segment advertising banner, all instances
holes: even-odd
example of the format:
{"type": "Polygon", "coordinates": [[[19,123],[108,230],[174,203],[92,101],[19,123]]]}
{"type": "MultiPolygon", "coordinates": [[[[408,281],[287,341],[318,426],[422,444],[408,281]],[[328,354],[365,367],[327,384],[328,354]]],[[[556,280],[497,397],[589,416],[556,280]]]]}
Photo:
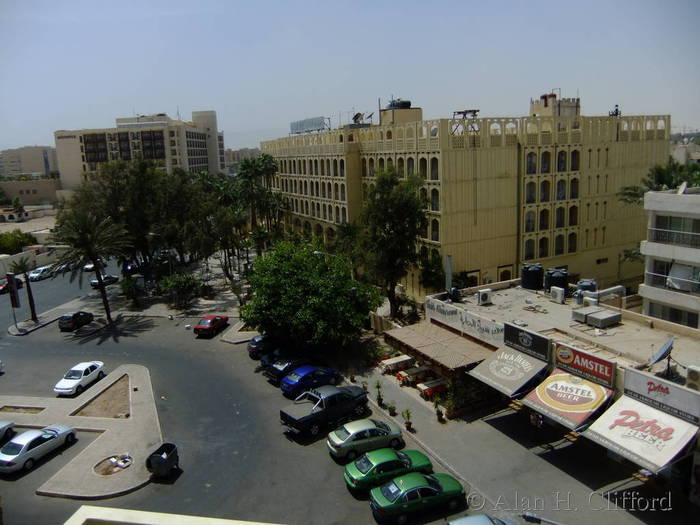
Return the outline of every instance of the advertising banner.
{"type": "Polygon", "coordinates": [[[589,418],[612,394],[611,390],[602,386],[560,369],[556,369],[547,378],[523,399],[523,404],[543,414],[570,429],[575,430],[581,428],[589,418]]]}
{"type": "Polygon", "coordinates": [[[503,344],[503,337],[504,329],[503,324],[486,319],[467,311],[463,309],[433,298],[427,298],[425,303],[426,307],[426,316],[429,320],[434,319],[461,332],[469,335],[477,339],[496,346],[503,344]]]}
{"type": "Polygon", "coordinates": [[[591,425],[584,435],[618,454],[655,473],[669,463],[689,442],[697,433],[698,427],[626,396],[622,396],[591,425]]]}
{"type": "Polygon", "coordinates": [[[601,384],[610,388],[614,387],[614,379],[616,366],[614,362],[604,359],[593,354],[573,347],[563,343],[555,342],[555,366],[573,373],[591,381],[601,384]]]}
{"type": "Polygon", "coordinates": [[[549,357],[550,339],[534,332],[529,331],[515,325],[508,323],[504,323],[504,344],[521,352],[526,353],[544,361],[548,361],[549,357]]]}
{"type": "Polygon", "coordinates": [[[653,375],[632,369],[626,368],[624,372],[624,393],[628,396],[660,410],[696,425],[700,424],[700,392],[689,389],[653,375]]]}
{"type": "Polygon", "coordinates": [[[546,367],[547,363],[523,353],[510,349],[500,349],[467,373],[508,396],[513,397],[522,391],[524,386],[546,367]]]}

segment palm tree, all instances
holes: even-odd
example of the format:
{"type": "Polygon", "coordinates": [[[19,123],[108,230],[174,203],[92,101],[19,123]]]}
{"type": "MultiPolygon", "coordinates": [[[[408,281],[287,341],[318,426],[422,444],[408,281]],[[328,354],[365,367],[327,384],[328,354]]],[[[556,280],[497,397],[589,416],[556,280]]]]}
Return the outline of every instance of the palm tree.
{"type": "Polygon", "coordinates": [[[33,268],[28,257],[21,257],[20,259],[12,263],[10,267],[11,271],[15,274],[23,274],[26,285],[26,290],[31,313],[31,317],[34,322],[38,322],[36,311],[35,304],[28,274],[33,268]]]}
{"type": "Polygon", "coordinates": [[[52,241],[64,244],[70,247],[59,258],[55,265],[69,264],[73,269],[71,275],[72,282],[79,272],[82,279],[83,266],[88,262],[93,264],[107,320],[109,325],[113,324],[110,308],[102,277],[102,266],[100,260],[112,257],[125,257],[131,245],[126,229],[121,224],[115,224],[111,218],[100,219],[91,212],[76,208],[70,208],[61,215],[52,241]]]}
{"type": "Polygon", "coordinates": [[[671,158],[666,166],[657,165],[651,168],[646,177],[642,180],[640,185],[624,186],[617,194],[619,200],[624,203],[641,205],[644,200],[644,194],[649,191],[663,191],[678,188],[684,181],[691,187],[695,187],[700,186],[700,167],[697,165],[681,165],[671,158]]]}

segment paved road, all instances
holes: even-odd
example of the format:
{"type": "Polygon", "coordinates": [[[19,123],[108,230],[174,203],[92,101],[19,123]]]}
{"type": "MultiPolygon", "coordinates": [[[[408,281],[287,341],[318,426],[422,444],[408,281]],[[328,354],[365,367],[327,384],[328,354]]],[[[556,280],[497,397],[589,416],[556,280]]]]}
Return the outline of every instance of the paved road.
{"type": "MultiPolygon", "coordinates": [[[[8,373],[0,378],[0,393],[46,396],[62,372],[76,362],[87,359],[102,359],[109,370],[122,363],[142,364],[150,368],[164,438],[178,444],[184,473],[173,485],[152,484],[132,494],[94,504],[147,510],[307,525],[358,524],[373,523],[367,502],[355,499],[347,493],[342,478],[342,468],[331,460],[322,441],[304,446],[284,438],[278,420],[278,410],[288,402],[254,370],[256,364],[247,357],[244,345],[233,346],[216,340],[195,340],[178,321],[138,319],[114,339],[98,335],[77,341],[51,325],[23,337],[0,336],[0,359],[6,362],[8,373]]],[[[66,452],[65,457],[52,459],[30,474],[14,480],[0,479],[0,486],[6,523],[60,524],[79,506],[80,502],[33,495],[33,489],[47,479],[77,451],[77,447],[66,452]]],[[[443,513],[426,518],[442,524],[443,513]]]]}

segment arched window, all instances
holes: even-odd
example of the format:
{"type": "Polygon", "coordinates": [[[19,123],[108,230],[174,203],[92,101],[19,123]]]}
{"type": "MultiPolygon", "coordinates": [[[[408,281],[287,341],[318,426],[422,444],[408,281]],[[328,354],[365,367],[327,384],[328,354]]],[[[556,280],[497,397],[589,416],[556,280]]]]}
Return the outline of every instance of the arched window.
{"type": "Polygon", "coordinates": [[[556,199],[559,200],[565,200],[566,198],[566,181],[562,179],[562,180],[557,181],[556,192],[556,199]]]}
{"type": "Polygon", "coordinates": [[[535,230],[535,212],[533,211],[527,211],[525,214],[525,232],[534,232],[535,230]]]}
{"type": "Polygon", "coordinates": [[[578,223],[578,208],[577,206],[573,206],[569,208],[569,226],[576,226],[578,223]]]}
{"type": "Polygon", "coordinates": [[[391,130],[387,130],[386,134],[386,138],[387,140],[391,140],[392,138],[392,132],[391,130]]]}
{"type": "Polygon", "coordinates": [[[579,180],[576,178],[572,178],[570,184],[570,199],[577,199],[579,196],[579,180]]]}
{"type": "Polygon", "coordinates": [[[578,150],[573,150],[571,153],[571,171],[578,171],[580,168],[580,154],[578,150]]]}
{"type": "Polygon", "coordinates": [[[439,178],[438,164],[438,160],[436,157],[432,157],[430,163],[430,179],[433,180],[438,180],[439,178]]]}
{"type": "Polygon", "coordinates": [[[559,151],[557,155],[557,170],[558,172],[562,172],[566,171],[566,164],[567,166],[566,157],[566,152],[564,151],[559,151]]]}
{"type": "Polygon", "coordinates": [[[426,188],[422,188],[419,190],[420,198],[420,199],[425,209],[428,207],[427,190],[426,188]]]}
{"type": "Polygon", "coordinates": [[[345,193],[345,186],[346,185],[342,184],[340,186],[340,200],[345,201],[346,198],[345,193]]]}
{"type": "Polygon", "coordinates": [[[549,210],[547,209],[542,209],[544,210],[540,210],[539,219],[539,230],[545,230],[549,229],[549,210]]]}
{"type": "Polygon", "coordinates": [[[527,182],[525,189],[525,203],[534,203],[536,200],[536,186],[535,182],[527,182]]]}
{"type": "Polygon", "coordinates": [[[568,236],[568,253],[572,253],[577,251],[577,237],[576,233],[570,233],[568,236]]]}
{"type": "Polygon", "coordinates": [[[366,200],[367,196],[367,186],[368,185],[364,184],[362,186],[362,196],[363,200],[366,200]]]}
{"type": "Polygon", "coordinates": [[[555,238],[555,255],[560,255],[564,253],[564,236],[562,235],[557,235],[555,238]]]}
{"type": "Polygon", "coordinates": [[[540,201],[543,202],[548,202],[550,199],[550,185],[549,181],[542,181],[540,185],[540,201]]]}
{"type": "Polygon", "coordinates": [[[339,187],[338,183],[335,183],[334,186],[334,200],[339,200],[339,187]]]}
{"type": "Polygon", "coordinates": [[[536,153],[532,152],[531,152],[527,154],[526,159],[526,173],[529,174],[535,174],[536,172],[536,153]]]}
{"type": "Polygon", "coordinates": [[[338,174],[338,161],[337,159],[333,159],[333,166],[331,175],[333,176],[337,176],[338,174]]]}
{"type": "Polygon", "coordinates": [[[550,152],[546,151],[541,154],[541,159],[540,172],[543,173],[550,173],[551,157],[551,156],[550,152]]]}
{"type": "Polygon", "coordinates": [[[371,158],[369,160],[369,177],[374,176],[374,160],[375,159],[371,158]]]}
{"type": "Polygon", "coordinates": [[[339,162],[340,172],[340,176],[343,177],[345,176],[345,164],[343,159],[342,158],[339,162]]]}
{"type": "Polygon", "coordinates": [[[328,205],[324,204],[322,210],[323,208],[323,218],[324,220],[327,219],[327,206],[328,205]]]}
{"type": "Polygon", "coordinates": [[[543,237],[539,239],[539,257],[547,257],[548,255],[548,247],[549,241],[547,237],[543,237]]]}
{"type": "Polygon", "coordinates": [[[439,241],[440,239],[439,226],[439,222],[436,218],[431,221],[431,240],[434,241],[439,241]]]}
{"type": "Polygon", "coordinates": [[[347,214],[346,209],[344,206],[341,210],[341,220],[343,223],[347,222],[347,214]]]}
{"type": "Polygon", "coordinates": [[[427,160],[424,158],[420,158],[419,163],[419,174],[423,179],[427,179],[427,160]]]}
{"type": "Polygon", "coordinates": [[[411,175],[415,173],[415,163],[414,158],[410,157],[407,160],[407,175],[411,175]]]}
{"type": "Polygon", "coordinates": [[[555,227],[557,228],[561,228],[565,226],[565,211],[564,207],[557,207],[555,213],[555,227]]]}
{"type": "Polygon", "coordinates": [[[428,250],[426,246],[421,246],[419,252],[419,256],[421,260],[427,260],[428,256],[428,250]]]}
{"type": "Polygon", "coordinates": [[[378,170],[383,171],[384,171],[385,167],[385,163],[383,158],[380,158],[378,161],[378,170]]]}
{"type": "Polygon", "coordinates": [[[338,142],[342,143],[344,139],[343,135],[341,134],[339,134],[338,137],[338,142]]]}
{"type": "Polygon", "coordinates": [[[337,205],[335,208],[335,222],[339,222],[340,220],[340,209],[337,205]]]}
{"type": "Polygon", "coordinates": [[[362,177],[366,177],[367,175],[367,164],[366,159],[363,158],[361,161],[361,165],[362,177]]]}
{"type": "Polygon", "coordinates": [[[439,195],[439,191],[436,189],[432,189],[431,192],[431,210],[434,211],[439,211],[440,209],[439,195]]]}
{"type": "Polygon", "coordinates": [[[534,249],[535,243],[533,239],[529,239],[525,241],[524,248],[524,259],[526,260],[530,260],[534,258],[534,249]]]}
{"type": "Polygon", "coordinates": [[[326,198],[326,187],[325,183],[321,183],[321,197],[326,198]]]}
{"type": "Polygon", "coordinates": [[[331,167],[331,163],[330,159],[327,159],[326,162],[326,176],[332,176],[331,167]]]}
{"type": "Polygon", "coordinates": [[[328,182],[327,185],[327,198],[330,199],[332,198],[332,186],[330,182],[328,182]]]}
{"type": "Polygon", "coordinates": [[[397,171],[399,176],[403,178],[404,176],[405,178],[405,165],[404,160],[401,156],[397,161],[397,171]]]}

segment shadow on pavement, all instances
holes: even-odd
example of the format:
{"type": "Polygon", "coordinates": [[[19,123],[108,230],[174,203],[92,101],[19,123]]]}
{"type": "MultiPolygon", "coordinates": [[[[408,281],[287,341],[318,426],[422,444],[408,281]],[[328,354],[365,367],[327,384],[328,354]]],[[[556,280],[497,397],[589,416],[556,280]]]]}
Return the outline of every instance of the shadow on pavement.
{"type": "Polygon", "coordinates": [[[128,318],[119,318],[115,321],[113,326],[106,326],[102,329],[95,331],[88,335],[82,336],[79,334],[73,334],[73,339],[80,344],[84,344],[96,341],[98,345],[110,340],[119,343],[121,338],[138,337],[138,334],[151,330],[155,325],[154,321],[150,318],[130,317],[128,318]]]}
{"type": "Polygon", "coordinates": [[[156,484],[171,485],[175,483],[180,477],[184,472],[180,467],[177,467],[172,470],[168,476],[159,476],[161,477],[152,476],[150,480],[151,482],[156,484]]]}

